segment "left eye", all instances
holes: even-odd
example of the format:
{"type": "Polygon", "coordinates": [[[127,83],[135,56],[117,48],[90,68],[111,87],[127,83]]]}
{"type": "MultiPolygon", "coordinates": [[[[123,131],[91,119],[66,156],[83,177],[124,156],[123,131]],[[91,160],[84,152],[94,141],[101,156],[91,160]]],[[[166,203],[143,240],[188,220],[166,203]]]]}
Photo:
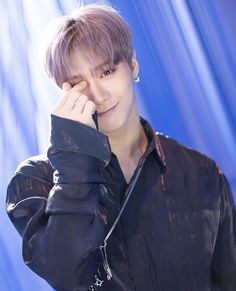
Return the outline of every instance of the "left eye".
{"type": "Polygon", "coordinates": [[[109,70],[105,70],[102,74],[101,77],[104,77],[109,75],[113,73],[114,71],[114,69],[107,69],[109,70]]]}

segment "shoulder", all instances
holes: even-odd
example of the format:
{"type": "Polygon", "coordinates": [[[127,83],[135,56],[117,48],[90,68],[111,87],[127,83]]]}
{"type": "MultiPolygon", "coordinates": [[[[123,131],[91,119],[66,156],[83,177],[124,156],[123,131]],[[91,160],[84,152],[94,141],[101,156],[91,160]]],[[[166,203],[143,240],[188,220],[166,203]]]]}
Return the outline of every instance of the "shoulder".
{"type": "Polygon", "coordinates": [[[221,172],[221,171],[214,160],[205,154],[202,153],[192,148],[182,144],[176,140],[174,139],[157,132],[156,136],[160,141],[162,148],[166,161],[167,165],[169,162],[171,165],[175,164],[180,166],[184,168],[184,166],[189,167],[196,167],[209,168],[214,169],[214,171],[218,174],[222,173],[221,172]]]}
{"type": "MultiPolygon", "coordinates": [[[[220,193],[222,172],[214,160],[206,155],[196,150],[186,146],[171,138],[160,134],[156,134],[157,138],[159,138],[165,158],[166,166],[165,172],[166,181],[167,181],[172,192],[175,191],[179,191],[183,193],[189,193],[186,195],[197,197],[201,196],[205,199],[214,200],[213,198],[218,199],[219,198],[218,194],[220,193]],[[207,196],[210,195],[210,198],[207,196]]],[[[194,197],[190,199],[194,201],[194,197]]]]}
{"type": "Polygon", "coordinates": [[[18,166],[14,173],[13,178],[18,176],[22,176],[30,178],[52,185],[53,183],[53,174],[54,170],[47,157],[45,153],[40,155],[32,156],[22,161],[18,166]]]}
{"type": "Polygon", "coordinates": [[[159,140],[165,157],[166,165],[164,179],[166,188],[174,202],[173,205],[178,205],[179,209],[186,209],[186,204],[192,209],[220,209],[220,205],[221,181],[222,173],[215,161],[206,155],[198,151],[184,145],[173,139],[158,133],[156,136],[159,140]]]}

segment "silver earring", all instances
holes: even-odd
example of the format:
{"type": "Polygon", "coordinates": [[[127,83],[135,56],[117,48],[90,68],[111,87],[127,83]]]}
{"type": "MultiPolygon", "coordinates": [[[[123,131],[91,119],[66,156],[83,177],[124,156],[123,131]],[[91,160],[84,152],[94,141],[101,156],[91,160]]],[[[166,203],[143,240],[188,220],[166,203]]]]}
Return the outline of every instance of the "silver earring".
{"type": "Polygon", "coordinates": [[[134,82],[136,83],[140,82],[140,78],[138,74],[137,76],[134,76],[134,82]]]}

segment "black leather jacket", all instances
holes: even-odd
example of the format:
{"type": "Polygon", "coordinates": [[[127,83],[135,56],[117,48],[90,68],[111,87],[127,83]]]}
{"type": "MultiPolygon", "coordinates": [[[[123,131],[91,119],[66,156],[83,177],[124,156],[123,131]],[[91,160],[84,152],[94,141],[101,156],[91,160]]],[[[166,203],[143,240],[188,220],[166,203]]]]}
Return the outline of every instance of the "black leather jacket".
{"type": "Polygon", "coordinates": [[[127,185],[115,155],[111,153],[107,137],[96,130],[79,123],[52,115],[51,145],[47,157],[42,155],[30,158],[20,164],[9,184],[7,198],[7,213],[23,239],[23,258],[28,266],[57,290],[67,291],[76,290],[89,290],[184,291],[236,291],[236,215],[231,192],[225,177],[212,160],[193,150],[185,147],[170,138],[154,133],[148,123],[142,120],[142,124],[148,137],[148,146],[129,184],[127,185]]]}

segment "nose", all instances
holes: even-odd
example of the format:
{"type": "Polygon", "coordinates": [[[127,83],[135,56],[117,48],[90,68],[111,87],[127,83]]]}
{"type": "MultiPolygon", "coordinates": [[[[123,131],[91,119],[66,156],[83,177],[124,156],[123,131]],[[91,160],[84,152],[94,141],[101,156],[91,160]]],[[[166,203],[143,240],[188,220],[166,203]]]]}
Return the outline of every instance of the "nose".
{"type": "Polygon", "coordinates": [[[87,97],[97,105],[99,105],[103,103],[108,97],[108,93],[102,85],[95,81],[91,82],[87,84],[85,95],[86,93],[87,97]]]}

